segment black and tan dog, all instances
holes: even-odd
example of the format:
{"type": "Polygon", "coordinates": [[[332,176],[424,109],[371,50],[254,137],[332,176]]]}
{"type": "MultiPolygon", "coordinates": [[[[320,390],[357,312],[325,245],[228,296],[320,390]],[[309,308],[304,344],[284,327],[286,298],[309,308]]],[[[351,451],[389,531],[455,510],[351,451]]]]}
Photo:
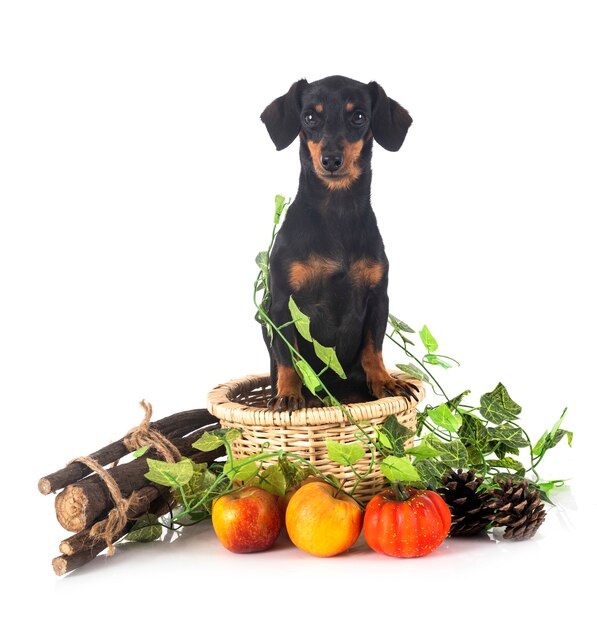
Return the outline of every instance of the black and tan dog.
{"type": "MultiPolygon", "coordinates": [[[[370,201],[372,140],[388,150],[398,151],[413,120],[405,109],[386,95],[382,87],[374,82],[366,84],[340,76],[333,76],[311,83],[301,79],[291,86],[288,93],[276,99],[263,112],[261,117],[278,151],[287,148],[299,135],[301,170],[297,195],[277,236],[270,258],[270,318],[279,327],[290,321],[289,300],[291,294],[298,306],[311,320],[311,334],[321,345],[334,347],[348,379],[342,381],[333,371],[324,372],[323,381],[336,397],[344,401],[380,398],[386,395],[402,395],[415,398],[416,388],[392,377],[385,368],[382,357],[382,346],[388,319],[388,260],[370,201]]],[[[272,343],[266,338],[270,352],[273,395],[269,407],[291,411],[304,407],[306,392],[294,368],[288,348],[275,333],[272,343]]],[[[311,345],[289,324],[282,331],[287,339],[313,367],[319,362],[311,345]]]]}

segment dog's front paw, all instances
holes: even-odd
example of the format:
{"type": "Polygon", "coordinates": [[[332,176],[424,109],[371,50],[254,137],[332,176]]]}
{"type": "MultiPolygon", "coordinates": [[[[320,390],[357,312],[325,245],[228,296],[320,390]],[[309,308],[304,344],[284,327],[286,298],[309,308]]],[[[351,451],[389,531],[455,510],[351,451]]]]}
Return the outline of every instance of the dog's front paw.
{"type": "Polygon", "coordinates": [[[293,411],[305,408],[305,399],[300,393],[298,394],[292,394],[288,395],[278,394],[277,396],[273,396],[268,402],[268,408],[275,411],[281,412],[287,410],[291,415],[293,411]]]}
{"type": "Polygon", "coordinates": [[[390,396],[402,396],[410,400],[411,399],[418,403],[419,400],[417,394],[419,390],[414,384],[392,377],[388,373],[388,376],[380,379],[369,381],[369,385],[372,395],[379,399],[390,396]]]}

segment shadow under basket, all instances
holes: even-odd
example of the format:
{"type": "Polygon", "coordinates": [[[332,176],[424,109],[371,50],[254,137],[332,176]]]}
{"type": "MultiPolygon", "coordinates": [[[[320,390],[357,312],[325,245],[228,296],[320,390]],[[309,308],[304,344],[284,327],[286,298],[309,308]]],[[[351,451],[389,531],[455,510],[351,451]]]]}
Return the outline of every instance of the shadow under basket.
{"type": "MultiPolygon", "coordinates": [[[[328,458],[326,439],[348,444],[358,442],[357,433],[362,438],[359,427],[373,439],[377,439],[377,430],[390,415],[395,415],[399,423],[413,430],[416,425],[416,402],[401,396],[391,397],[365,402],[344,405],[345,409],[358,425],[354,425],[339,407],[321,407],[300,409],[289,415],[288,411],[277,412],[267,408],[267,403],[271,396],[270,376],[266,374],[248,376],[219,385],[208,394],[207,407],[211,414],[217,417],[224,428],[236,428],[242,430],[242,436],[232,443],[234,458],[242,458],[262,451],[264,444],[269,452],[281,450],[299,455],[310,462],[323,474],[331,474],[349,491],[357,480],[350,468],[343,467],[328,458]]],[[[357,485],[354,495],[365,504],[385,485],[385,479],[376,465],[371,473],[357,485]]],[[[399,372],[391,372],[394,376],[417,386],[419,402],[425,398],[424,384],[399,372]]],[[[368,453],[354,466],[361,475],[368,470],[372,456],[368,453]]],[[[405,446],[412,445],[412,438],[405,446]]]]}

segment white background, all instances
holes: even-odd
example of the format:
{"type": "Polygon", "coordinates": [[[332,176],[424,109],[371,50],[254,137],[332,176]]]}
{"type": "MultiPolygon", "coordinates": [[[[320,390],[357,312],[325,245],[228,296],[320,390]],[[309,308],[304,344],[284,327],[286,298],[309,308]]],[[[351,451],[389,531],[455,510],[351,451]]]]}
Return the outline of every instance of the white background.
{"type": "MultiPolygon", "coordinates": [[[[588,603],[586,581],[579,571],[595,551],[585,527],[595,513],[589,458],[594,432],[594,247],[596,107],[594,88],[595,33],[590,2],[369,2],[354,3],[233,2],[3,2],[0,11],[0,207],[1,317],[0,392],[3,451],[3,570],[10,575],[2,610],[64,624],[174,620],[203,621],[208,606],[225,619],[289,622],[368,618],[417,620],[443,613],[442,623],[521,623],[530,616],[575,618],[588,603]],[[308,557],[282,541],[274,552],[241,557],[225,552],[205,524],[174,544],[129,547],[107,562],[103,557],[65,579],[56,579],[49,564],[65,534],[54,519],[53,498],[40,496],[36,479],[120,436],[141,419],[140,399],[152,401],[156,417],[205,405],[206,394],[215,384],[269,368],[252,305],[253,258],[268,242],[275,193],[295,196],[299,168],[296,144],[277,154],[259,118],[262,109],[301,76],[312,81],[337,72],[362,81],[376,80],[412,114],[415,122],[399,154],[374,149],[373,202],[390,260],[390,310],[419,330],[425,322],[439,340],[440,351],[460,359],[461,369],[439,374],[450,393],[470,388],[475,398],[502,381],[523,409],[522,423],[535,439],[569,407],[565,427],[575,432],[574,448],[559,445],[543,468],[544,478],[572,478],[533,542],[448,541],[430,557],[411,561],[383,558],[358,545],[354,553],[326,561],[308,557]]],[[[388,346],[386,363],[404,360],[388,346]]]]}

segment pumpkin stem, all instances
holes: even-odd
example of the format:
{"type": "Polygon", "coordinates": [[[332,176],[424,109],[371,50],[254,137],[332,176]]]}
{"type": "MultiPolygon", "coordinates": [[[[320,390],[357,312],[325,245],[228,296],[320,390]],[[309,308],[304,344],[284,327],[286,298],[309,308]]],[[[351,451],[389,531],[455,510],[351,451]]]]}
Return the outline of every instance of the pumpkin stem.
{"type": "Polygon", "coordinates": [[[402,502],[407,500],[412,496],[400,481],[397,481],[392,485],[395,492],[396,498],[397,501],[402,502]]]}

